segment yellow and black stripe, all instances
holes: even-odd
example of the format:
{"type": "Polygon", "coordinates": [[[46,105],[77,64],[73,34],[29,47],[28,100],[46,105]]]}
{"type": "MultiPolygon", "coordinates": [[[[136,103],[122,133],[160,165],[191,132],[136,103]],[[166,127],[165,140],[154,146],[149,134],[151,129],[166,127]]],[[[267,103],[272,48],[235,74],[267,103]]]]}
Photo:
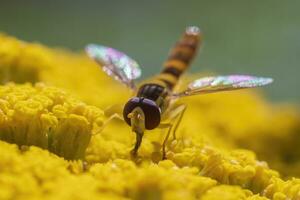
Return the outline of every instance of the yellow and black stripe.
{"type": "Polygon", "coordinates": [[[172,90],[174,86],[175,86],[183,72],[187,69],[194,57],[197,51],[198,47],[201,42],[201,33],[198,27],[188,27],[182,37],[176,44],[174,48],[172,48],[170,52],[167,61],[163,64],[164,67],[162,71],[156,78],[161,81],[165,83],[167,87],[168,88],[172,90]]]}
{"type": "Polygon", "coordinates": [[[173,89],[176,84],[177,84],[178,80],[182,74],[188,67],[195,55],[199,44],[201,41],[201,36],[199,28],[195,27],[188,27],[182,37],[171,50],[167,60],[164,64],[164,67],[161,73],[153,78],[147,81],[142,84],[137,92],[137,97],[143,97],[157,102],[159,98],[165,99],[169,93],[169,91],[173,89]]]}

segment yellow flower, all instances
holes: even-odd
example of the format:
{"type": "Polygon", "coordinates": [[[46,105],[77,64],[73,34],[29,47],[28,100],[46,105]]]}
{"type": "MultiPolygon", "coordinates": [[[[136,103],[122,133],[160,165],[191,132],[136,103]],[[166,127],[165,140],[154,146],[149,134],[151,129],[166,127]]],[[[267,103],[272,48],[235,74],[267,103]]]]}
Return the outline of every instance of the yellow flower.
{"type": "MultiPolygon", "coordinates": [[[[134,144],[135,135],[131,133],[130,127],[121,120],[113,120],[99,133],[108,113],[106,108],[115,104],[123,105],[131,95],[128,90],[105,75],[94,62],[81,53],[73,53],[59,49],[51,49],[41,45],[23,42],[0,33],[0,79],[5,85],[0,86],[0,140],[0,174],[0,199],[182,199],[246,199],[250,200],[278,199],[298,199],[300,192],[300,179],[295,178],[300,175],[299,143],[298,134],[300,122],[299,112],[291,105],[275,105],[265,101],[257,91],[245,91],[186,98],[177,102],[189,106],[177,133],[177,140],[167,142],[167,160],[161,161],[161,145],[166,133],[165,129],[146,132],[139,152],[140,160],[131,160],[129,152],[134,144]],[[281,176],[297,176],[285,180],[281,176]]],[[[183,85],[194,76],[186,76],[183,85]]]]}
{"type": "Polygon", "coordinates": [[[73,98],[61,90],[53,87],[47,87],[43,84],[36,84],[34,87],[29,84],[21,85],[9,84],[4,86],[0,86],[0,114],[0,139],[12,143],[18,144],[19,146],[26,145],[34,145],[48,150],[67,159],[74,159],[83,158],[86,149],[90,141],[92,134],[93,127],[102,127],[103,112],[99,109],[95,107],[87,105],[73,98]]]}

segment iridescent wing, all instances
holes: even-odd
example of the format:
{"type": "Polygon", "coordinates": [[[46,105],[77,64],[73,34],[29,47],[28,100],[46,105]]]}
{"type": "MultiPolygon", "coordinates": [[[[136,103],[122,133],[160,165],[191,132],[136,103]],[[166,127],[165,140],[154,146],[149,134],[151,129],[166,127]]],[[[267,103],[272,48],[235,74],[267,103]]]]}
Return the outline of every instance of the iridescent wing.
{"type": "Polygon", "coordinates": [[[223,91],[227,91],[241,89],[257,87],[262,86],[269,84],[273,82],[273,78],[258,77],[246,75],[228,75],[230,76],[225,76],[207,77],[195,80],[189,84],[187,89],[186,90],[179,93],[173,94],[174,97],[178,97],[194,95],[201,94],[213,93],[223,91]]]}
{"type": "Polygon", "coordinates": [[[134,89],[136,88],[134,83],[133,80],[138,78],[141,74],[141,71],[137,62],[132,59],[125,54],[117,50],[112,48],[99,45],[91,44],[90,44],[86,46],[86,53],[99,64],[105,73],[129,87],[129,88],[134,89]]]}

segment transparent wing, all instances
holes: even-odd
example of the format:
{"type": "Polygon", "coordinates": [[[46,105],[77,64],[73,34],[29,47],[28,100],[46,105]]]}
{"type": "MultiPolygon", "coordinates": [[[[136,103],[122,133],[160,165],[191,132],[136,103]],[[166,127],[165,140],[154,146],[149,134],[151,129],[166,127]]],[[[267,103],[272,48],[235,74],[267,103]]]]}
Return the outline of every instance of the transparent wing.
{"type": "Polygon", "coordinates": [[[273,78],[258,77],[246,75],[231,75],[227,76],[223,76],[207,77],[195,80],[189,84],[187,89],[185,91],[175,94],[173,94],[174,97],[178,97],[194,95],[201,94],[213,93],[223,91],[227,91],[240,89],[257,87],[262,86],[269,84],[273,82],[273,78]]]}
{"type": "Polygon", "coordinates": [[[90,57],[96,61],[108,75],[121,82],[127,86],[135,90],[135,86],[133,80],[138,78],[141,74],[141,71],[137,62],[132,59],[125,54],[117,50],[112,48],[99,45],[92,44],[88,44],[90,45],[87,45],[85,50],[89,57],[90,57]]]}

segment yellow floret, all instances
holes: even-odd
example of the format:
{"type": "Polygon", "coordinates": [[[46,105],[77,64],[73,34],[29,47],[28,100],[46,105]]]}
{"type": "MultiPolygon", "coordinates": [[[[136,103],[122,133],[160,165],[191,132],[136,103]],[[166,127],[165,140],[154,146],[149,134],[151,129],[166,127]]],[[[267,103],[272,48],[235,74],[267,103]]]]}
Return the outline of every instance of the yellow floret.
{"type": "Polygon", "coordinates": [[[216,185],[216,181],[209,178],[197,176],[197,169],[196,171],[190,168],[180,169],[175,164],[169,163],[170,167],[161,167],[171,161],[165,161],[159,165],[152,164],[141,168],[137,167],[132,161],[116,160],[105,164],[95,164],[90,170],[93,175],[99,180],[105,181],[102,186],[105,191],[115,187],[115,192],[123,195],[127,194],[129,198],[134,199],[183,199],[181,198],[190,199],[194,199],[199,197],[208,189],[216,185]]]}
{"type": "Polygon", "coordinates": [[[34,145],[48,150],[67,159],[74,159],[83,158],[86,149],[91,139],[93,128],[101,127],[103,119],[103,112],[99,109],[95,107],[87,105],[75,99],[63,91],[53,87],[48,87],[42,84],[38,84],[32,87],[30,84],[22,85],[9,84],[4,86],[0,86],[0,119],[0,139],[12,143],[18,144],[19,146],[26,145],[34,145]]]}

